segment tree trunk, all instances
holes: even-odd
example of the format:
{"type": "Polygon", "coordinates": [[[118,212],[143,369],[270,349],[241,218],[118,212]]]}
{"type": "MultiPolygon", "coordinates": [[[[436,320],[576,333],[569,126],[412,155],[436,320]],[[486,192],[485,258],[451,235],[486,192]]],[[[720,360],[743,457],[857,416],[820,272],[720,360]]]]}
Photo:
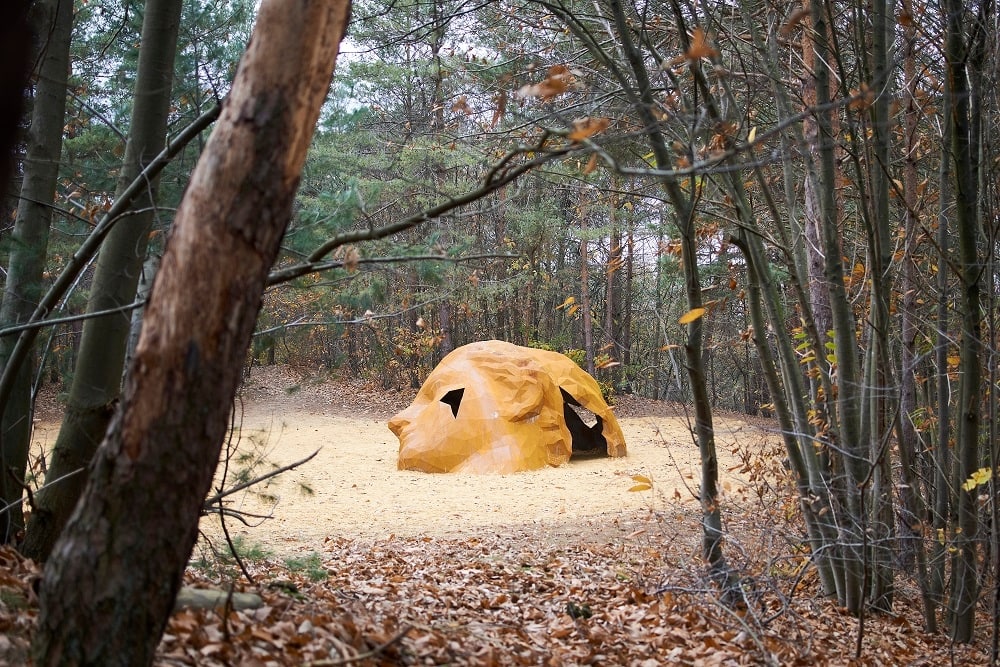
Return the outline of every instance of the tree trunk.
{"type": "Polygon", "coordinates": [[[0,25],[0,99],[4,99],[4,104],[0,105],[0,190],[6,190],[12,171],[12,159],[15,147],[20,139],[20,126],[24,103],[24,96],[31,69],[31,32],[28,21],[29,8],[34,4],[28,0],[14,0],[5,5],[4,20],[0,25]]]}
{"type": "MultiPolygon", "coordinates": [[[[147,301],[152,288],[153,282],[160,263],[160,257],[155,254],[150,254],[144,263],[137,287],[136,301],[141,302],[147,301]]],[[[144,307],[140,306],[131,313],[130,323],[127,343],[126,347],[125,364],[126,369],[130,366],[141,331],[144,314],[144,307]]],[[[274,337],[270,337],[271,343],[267,348],[273,360],[274,343],[274,337]]],[[[273,365],[272,359],[268,365],[273,365]]]]}
{"type": "MultiPolygon", "coordinates": [[[[87,476],[76,471],[86,468],[105,433],[119,397],[130,322],[129,311],[86,320],[63,423],[53,450],[51,464],[46,481],[63,480],[38,494],[36,510],[29,522],[23,550],[26,555],[37,560],[45,560],[82,491],[87,476]]],[[[171,86],[182,0],[148,0],[145,9],[130,131],[117,190],[119,196],[164,146],[171,95],[171,86]]],[[[137,212],[127,223],[115,226],[101,247],[87,310],[93,312],[121,308],[133,302],[146,251],[148,234],[153,222],[157,179],[133,203],[137,212]]]]}
{"type": "Polygon", "coordinates": [[[585,352],[586,364],[586,370],[590,375],[595,375],[595,368],[593,338],[593,321],[591,309],[591,300],[589,270],[589,245],[587,223],[588,212],[584,206],[580,208],[581,217],[580,264],[580,288],[581,292],[580,309],[582,319],[583,337],[582,346],[585,352]]]}
{"type": "Polygon", "coordinates": [[[35,649],[35,665],[150,665],[196,538],[201,504],[210,487],[269,270],[288,221],[300,173],[348,19],[349,3],[337,0],[298,3],[264,0],[255,30],[221,118],[193,174],[158,274],[121,408],[95,461],[85,494],[45,568],[35,649]]]}
{"type": "MultiPolygon", "coordinates": [[[[37,81],[23,169],[23,179],[11,243],[7,277],[0,314],[0,325],[8,326],[27,321],[41,297],[42,281],[62,146],[73,17],[73,9],[71,0],[46,0],[36,5],[33,14],[36,31],[40,36],[37,81]]],[[[8,402],[4,405],[0,439],[0,506],[13,505],[7,513],[0,515],[0,543],[12,543],[23,529],[23,514],[19,501],[22,497],[32,422],[31,382],[34,363],[20,365],[8,402]]],[[[0,369],[5,365],[17,340],[16,334],[0,339],[0,369]]]]}
{"type": "Polygon", "coordinates": [[[607,380],[614,388],[620,384],[622,366],[620,365],[623,349],[622,344],[624,337],[622,329],[622,279],[621,270],[624,265],[622,242],[622,232],[618,219],[617,207],[612,205],[610,209],[611,226],[609,238],[610,243],[605,275],[604,345],[608,355],[619,362],[619,366],[612,366],[607,372],[607,380]]]}
{"type": "Polygon", "coordinates": [[[891,34],[890,12],[885,0],[878,0],[873,4],[872,26],[871,70],[876,90],[880,91],[870,108],[873,136],[874,167],[871,171],[871,195],[867,206],[871,286],[870,360],[873,380],[864,390],[867,395],[864,405],[870,410],[869,432],[870,458],[875,467],[871,479],[872,518],[871,575],[871,604],[876,611],[891,612],[894,582],[892,567],[894,537],[893,483],[888,431],[894,421],[889,415],[890,405],[898,406],[889,350],[889,329],[892,324],[889,313],[890,290],[888,273],[892,258],[889,224],[889,206],[890,194],[888,170],[891,138],[889,114],[890,100],[896,89],[889,75],[891,34]]]}
{"type": "Polygon", "coordinates": [[[632,375],[630,371],[632,360],[632,331],[635,264],[634,221],[630,217],[626,243],[627,254],[624,293],[624,300],[621,327],[622,336],[621,341],[621,356],[622,372],[620,376],[623,382],[629,382],[628,388],[631,392],[632,375]]]}
{"type": "Polygon", "coordinates": [[[954,167],[955,217],[959,248],[958,272],[960,279],[959,309],[961,320],[957,430],[955,449],[956,462],[952,494],[957,500],[957,520],[953,537],[952,582],[950,601],[951,637],[955,642],[971,642],[974,637],[976,603],[978,595],[977,546],[978,520],[976,503],[978,495],[976,488],[964,489],[964,484],[978,468],[981,415],[981,366],[982,362],[980,273],[981,269],[977,245],[979,231],[977,179],[974,164],[979,157],[972,152],[972,120],[967,62],[969,55],[963,29],[964,2],[948,0],[944,5],[946,20],[946,58],[948,69],[946,92],[952,103],[952,156],[954,167]]]}
{"type": "MultiPolygon", "coordinates": [[[[904,55],[904,80],[906,84],[904,126],[903,198],[905,207],[903,224],[904,236],[900,308],[901,353],[900,366],[899,451],[903,483],[899,490],[902,513],[900,544],[904,565],[910,562],[916,565],[924,611],[925,630],[932,634],[937,632],[936,603],[929,586],[924,540],[929,534],[921,492],[919,459],[920,443],[913,420],[917,409],[916,387],[918,318],[916,293],[919,287],[917,260],[919,226],[918,165],[918,125],[916,57],[916,26],[912,23],[904,27],[905,40],[904,55]]],[[[912,0],[903,0],[903,14],[913,16],[912,0]]]]}
{"type": "MultiPolygon", "coordinates": [[[[718,463],[715,444],[712,409],[709,400],[703,353],[703,318],[697,317],[687,324],[687,339],[684,345],[688,376],[695,410],[694,434],[699,448],[701,467],[700,501],[702,510],[702,556],[708,566],[710,577],[721,588],[723,600],[728,603],[739,603],[739,576],[728,564],[722,548],[723,536],[720,499],[718,492],[718,463]]],[[[632,30],[621,2],[613,1],[609,3],[618,37],[635,81],[637,96],[632,105],[641,121],[658,165],[673,164],[674,160],[666,138],[661,134],[652,111],[654,107],[653,89],[640,48],[632,40],[632,30]]],[[[681,256],[688,310],[692,311],[702,307],[702,288],[697,260],[697,235],[694,204],[674,177],[661,178],[661,184],[673,209],[674,220],[681,240],[681,256]]],[[[675,19],[682,21],[679,9],[675,5],[675,19]]]]}
{"type": "Polygon", "coordinates": [[[813,44],[816,65],[814,71],[818,110],[814,114],[817,123],[819,196],[824,260],[824,282],[829,294],[838,370],[836,403],[839,429],[837,443],[843,453],[846,479],[842,487],[844,509],[848,514],[840,524],[845,554],[843,603],[852,614],[861,613],[864,602],[865,561],[862,551],[862,484],[868,475],[867,446],[862,439],[860,393],[861,386],[854,318],[845,284],[835,197],[836,183],[836,168],[832,113],[829,107],[831,45],[825,36],[829,34],[828,15],[821,3],[811,6],[815,38],[813,44]]]}
{"type": "MultiPolygon", "coordinates": [[[[937,212],[938,233],[937,284],[935,362],[937,369],[935,417],[937,421],[932,461],[924,467],[923,473],[932,479],[932,497],[928,499],[933,508],[931,519],[934,535],[946,536],[953,502],[950,485],[954,459],[951,443],[951,382],[948,369],[949,349],[953,339],[950,324],[952,307],[949,275],[951,270],[950,246],[951,230],[950,222],[954,203],[951,162],[952,119],[950,95],[944,95],[942,102],[943,129],[941,138],[942,150],[938,176],[940,197],[937,212]]],[[[934,539],[931,543],[930,594],[937,604],[943,604],[945,599],[947,551],[947,542],[942,539],[934,539]]]]}

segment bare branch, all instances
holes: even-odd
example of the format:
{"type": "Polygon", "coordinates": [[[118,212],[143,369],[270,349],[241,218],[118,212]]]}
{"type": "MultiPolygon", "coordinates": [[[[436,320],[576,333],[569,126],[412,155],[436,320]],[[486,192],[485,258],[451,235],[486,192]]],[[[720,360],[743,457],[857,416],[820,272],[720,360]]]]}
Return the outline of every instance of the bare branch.
{"type": "MultiPolygon", "coordinates": [[[[485,259],[515,259],[520,255],[506,254],[479,254],[479,255],[456,257],[450,257],[442,255],[423,255],[388,257],[361,258],[352,263],[359,265],[397,263],[412,261],[439,261],[459,263],[485,259]]],[[[275,270],[270,273],[268,280],[268,286],[272,286],[289,281],[307,274],[341,268],[345,267],[345,262],[340,260],[317,262],[306,262],[275,270]]],[[[4,331],[0,331],[1,336],[4,331]]]]}
{"type": "Polygon", "coordinates": [[[268,286],[287,281],[316,270],[315,265],[336,248],[346,245],[385,238],[427,222],[484,197],[515,181],[518,177],[556,158],[573,152],[578,146],[566,145],[550,149],[545,146],[549,139],[559,134],[546,130],[534,146],[520,146],[507,154],[490,169],[479,188],[448,200],[432,208],[381,227],[355,230],[336,235],[317,248],[303,263],[287,267],[270,275],[267,282],[268,286]],[[514,159],[523,154],[536,156],[511,167],[514,159]]]}
{"type": "Polygon", "coordinates": [[[114,314],[127,312],[144,306],[146,302],[142,298],[124,306],[70,316],[41,320],[8,327],[0,329],[0,337],[17,333],[32,329],[36,329],[79,321],[114,314]]]}

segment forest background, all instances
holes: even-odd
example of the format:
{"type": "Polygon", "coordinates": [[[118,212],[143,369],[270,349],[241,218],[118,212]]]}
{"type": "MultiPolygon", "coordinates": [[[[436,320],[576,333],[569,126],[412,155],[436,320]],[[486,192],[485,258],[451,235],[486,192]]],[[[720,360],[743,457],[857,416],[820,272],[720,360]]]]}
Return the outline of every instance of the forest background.
{"type": "MultiPolygon", "coordinates": [[[[330,94],[321,111],[278,256],[270,269],[247,363],[296,364],[367,379],[384,389],[417,385],[444,354],[469,341],[494,338],[566,352],[600,380],[609,395],[625,392],[691,403],[702,464],[703,555],[723,598],[737,604],[744,588],[724,556],[711,412],[720,408],[774,416],[781,430],[807,536],[802,546],[827,593],[853,614],[893,609],[894,582],[905,572],[916,577],[928,631],[943,625],[956,642],[972,641],[978,619],[997,624],[1000,516],[993,492],[997,453],[997,190],[996,10],[992,2],[810,3],[506,3],[427,0],[391,4],[356,2],[330,94]]],[[[85,486],[85,467],[114,417],[142,324],[144,301],[209,126],[226,98],[254,21],[255,3],[152,0],[144,4],[43,0],[34,4],[38,39],[25,133],[7,212],[0,391],[3,413],[3,538],[46,560],[85,486]],[[46,381],[66,386],[66,418],[47,471],[26,526],[20,507],[42,475],[26,460],[32,398],[46,381]]],[[[220,273],[236,260],[219,256],[220,273]]]]}

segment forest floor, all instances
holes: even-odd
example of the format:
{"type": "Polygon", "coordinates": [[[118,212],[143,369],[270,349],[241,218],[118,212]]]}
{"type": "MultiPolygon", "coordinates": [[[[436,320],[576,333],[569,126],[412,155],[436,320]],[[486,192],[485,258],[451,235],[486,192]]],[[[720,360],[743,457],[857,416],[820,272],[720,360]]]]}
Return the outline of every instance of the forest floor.
{"type": "MultiPolygon", "coordinates": [[[[510,475],[436,475],[396,470],[397,441],[385,422],[414,398],[412,390],[384,392],[361,383],[311,377],[284,367],[255,368],[244,385],[225,478],[220,474],[219,489],[319,453],[305,464],[228,498],[228,509],[268,518],[224,523],[240,559],[232,558],[217,514],[205,517],[186,583],[258,593],[264,606],[246,610],[183,609],[173,614],[158,653],[158,665],[663,665],[895,665],[986,664],[986,639],[967,648],[923,633],[914,581],[897,580],[897,614],[866,617],[863,624],[820,596],[815,575],[802,552],[802,531],[773,422],[720,412],[715,422],[729,563],[744,577],[748,605],[735,611],[720,604],[700,560],[699,456],[683,406],[622,395],[615,406],[629,450],[628,458],[573,461],[563,467],[510,475]]],[[[24,655],[36,610],[30,582],[38,569],[9,550],[0,552],[0,665],[24,655]]],[[[38,411],[35,452],[39,455],[58,432],[59,405],[51,397],[38,411]]]]}

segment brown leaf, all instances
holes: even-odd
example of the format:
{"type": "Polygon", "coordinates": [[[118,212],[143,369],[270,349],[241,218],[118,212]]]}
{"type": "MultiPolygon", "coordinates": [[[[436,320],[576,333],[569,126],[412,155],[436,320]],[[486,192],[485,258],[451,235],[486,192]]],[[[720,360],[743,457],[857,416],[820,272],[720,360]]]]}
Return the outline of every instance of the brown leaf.
{"type": "Polygon", "coordinates": [[[493,99],[495,106],[494,113],[489,127],[492,129],[496,127],[499,122],[503,117],[505,113],[508,98],[506,90],[501,89],[501,90],[497,92],[493,99]]]}
{"type": "Polygon", "coordinates": [[[573,130],[566,136],[570,141],[577,142],[581,141],[605,130],[610,125],[610,120],[606,118],[596,118],[584,117],[573,121],[573,130]]]}
{"type": "Polygon", "coordinates": [[[360,254],[356,247],[352,245],[347,247],[344,252],[344,257],[343,264],[345,269],[350,272],[353,272],[357,270],[360,258],[360,254]]]}
{"type": "Polygon", "coordinates": [[[781,35],[786,37],[792,33],[797,25],[810,15],[810,10],[806,8],[800,8],[792,13],[787,20],[782,26],[779,31],[781,35]]]}
{"type": "Polygon", "coordinates": [[[704,30],[700,28],[695,28],[692,34],[690,46],[685,55],[686,59],[693,62],[697,61],[703,58],[710,58],[718,55],[718,51],[709,44],[704,30]]]}
{"type": "Polygon", "coordinates": [[[539,97],[543,101],[547,101],[567,91],[574,78],[568,68],[563,65],[555,65],[549,69],[547,76],[544,80],[536,84],[529,84],[521,87],[518,91],[518,96],[522,98],[539,97]]]}
{"type": "Polygon", "coordinates": [[[473,112],[471,108],[468,103],[467,97],[463,95],[456,100],[453,104],[451,108],[452,112],[461,112],[471,116],[473,112]]]}

